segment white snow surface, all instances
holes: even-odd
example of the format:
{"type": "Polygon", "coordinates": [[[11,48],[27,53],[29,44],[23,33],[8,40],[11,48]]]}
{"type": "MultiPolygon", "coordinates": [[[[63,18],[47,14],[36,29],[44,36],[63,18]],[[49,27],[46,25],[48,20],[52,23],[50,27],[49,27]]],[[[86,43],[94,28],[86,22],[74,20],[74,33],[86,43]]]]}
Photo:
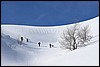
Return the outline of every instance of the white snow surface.
{"type": "Polygon", "coordinates": [[[73,51],[71,51],[63,49],[60,48],[59,39],[64,29],[65,29],[70,26],[74,25],[74,24],[58,26],[44,27],[33,26],[15,25],[1,25],[1,65],[4,66],[99,66],[99,17],[98,17],[85,21],[76,23],[83,26],[85,25],[89,25],[90,31],[91,31],[91,35],[94,37],[90,42],[88,46],[82,47],[73,51]],[[18,43],[18,39],[19,41],[21,36],[24,37],[24,41],[22,45],[19,45],[18,43]],[[49,45],[50,43],[54,45],[54,47],[50,48],[49,49],[49,45]],[[40,41],[41,43],[41,48],[40,46],[39,48],[37,43],[40,41]],[[30,39],[29,40],[29,42],[26,42],[26,38],[30,39]]]}

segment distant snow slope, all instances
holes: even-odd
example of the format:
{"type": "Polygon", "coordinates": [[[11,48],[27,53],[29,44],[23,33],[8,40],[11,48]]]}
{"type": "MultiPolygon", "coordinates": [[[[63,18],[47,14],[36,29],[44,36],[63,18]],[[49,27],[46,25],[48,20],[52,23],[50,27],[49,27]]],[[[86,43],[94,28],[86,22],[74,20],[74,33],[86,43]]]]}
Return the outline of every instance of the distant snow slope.
{"type": "Polygon", "coordinates": [[[89,25],[91,32],[91,33],[93,36],[94,37],[89,44],[91,44],[91,45],[78,49],[74,51],[69,51],[61,49],[60,46],[59,42],[58,42],[61,35],[61,34],[66,27],[74,25],[74,24],[60,26],[46,27],[26,26],[20,25],[1,25],[1,65],[3,66],[7,65],[10,66],[14,65],[19,66],[27,66],[31,65],[34,66],[38,66],[43,65],[43,66],[47,65],[52,66],[52,65],[59,66],[57,65],[66,66],[75,66],[73,65],[82,66],[90,66],[94,65],[98,66],[99,64],[99,17],[97,17],[92,19],[82,22],[77,23],[83,26],[84,25],[89,25]],[[25,37],[24,38],[24,40],[23,45],[19,45],[18,42],[19,41],[21,36],[25,37]],[[54,44],[54,48],[49,48],[49,43],[54,44]],[[40,46],[39,48],[37,43],[40,41],[41,43],[41,48],[40,46]],[[26,39],[27,37],[29,40],[29,42],[27,44],[26,39]]]}

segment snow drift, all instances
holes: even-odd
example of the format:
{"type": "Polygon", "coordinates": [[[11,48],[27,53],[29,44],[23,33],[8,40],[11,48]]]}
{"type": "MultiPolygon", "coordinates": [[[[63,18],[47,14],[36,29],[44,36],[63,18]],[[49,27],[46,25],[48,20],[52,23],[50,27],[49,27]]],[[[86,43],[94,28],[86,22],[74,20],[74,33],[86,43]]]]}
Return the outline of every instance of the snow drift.
{"type": "Polygon", "coordinates": [[[76,50],[74,51],[70,51],[64,50],[60,48],[59,39],[64,29],[66,29],[66,27],[74,25],[74,24],[60,26],[42,27],[32,26],[14,25],[1,25],[1,65],[4,66],[22,66],[31,66],[29,65],[36,66],[53,66],[51,65],[58,66],[91,66],[98,66],[99,64],[99,17],[97,17],[86,21],[80,22],[77,24],[85,25],[89,25],[91,32],[91,33],[93,36],[94,37],[89,44],[90,45],[76,50]],[[24,39],[23,45],[19,45],[18,42],[19,41],[21,36],[25,38],[24,39]],[[49,45],[50,43],[54,45],[54,47],[53,48],[49,48],[49,45]],[[38,42],[41,42],[41,47],[38,47],[38,42]],[[26,38],[30,39],[29,40],[29,42],[26,42],[26,38]]]}

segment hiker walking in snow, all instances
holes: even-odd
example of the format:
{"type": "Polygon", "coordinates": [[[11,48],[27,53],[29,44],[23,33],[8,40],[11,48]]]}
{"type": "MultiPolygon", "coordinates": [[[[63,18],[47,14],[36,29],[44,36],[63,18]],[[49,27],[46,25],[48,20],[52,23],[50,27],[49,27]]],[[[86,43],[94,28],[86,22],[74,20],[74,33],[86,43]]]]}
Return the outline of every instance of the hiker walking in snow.
{"type": "Polygon", "coordinates": [[[23,37],[21,37],[21,41],[23,41],[23,37]]]}
{"type": "Polygon", "coordinates": [[[51,46],[54,47],[54,45],[51,46]]]}
{"type": "Polygon", "coordinates": [[[28,38],[26,40],[28,43],[28,38]]]}
{"type": "Polygon", "coordinates": [[[51,48],[51,46],[53,45],[49,44],[50,48],[51,48]]]}
{"type": "Polygon", "coordinates": [[[21,37],[21,40],[20,45],[21,45],[23,41],[23,37],[21,37]]]}
{"type": "Polygon", "coordinates": [[[40,42],[38,42],[39,48],[40,46],[40,42]]]}

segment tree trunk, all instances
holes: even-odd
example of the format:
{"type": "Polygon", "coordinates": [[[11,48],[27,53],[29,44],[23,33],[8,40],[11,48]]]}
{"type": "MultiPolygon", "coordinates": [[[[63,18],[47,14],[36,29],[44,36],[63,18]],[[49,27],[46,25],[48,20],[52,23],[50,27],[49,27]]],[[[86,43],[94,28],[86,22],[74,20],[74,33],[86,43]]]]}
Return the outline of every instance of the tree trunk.
{"type": "Polygon", "coordinates": [[[73,50],[75,50],[75,46],[76,42],[75,38],[73,37],[74,42],[73,45],[73,50]]]}
{"type": "Polygon", "coordinates": [[[75,50],[75,45],[73,45],[73,50],[75,50]]]}
{"type": "Polygon", "coordinates": [[[77,45],[76,43],[76,48],[74,49],[77,49],[77,45]]]}

